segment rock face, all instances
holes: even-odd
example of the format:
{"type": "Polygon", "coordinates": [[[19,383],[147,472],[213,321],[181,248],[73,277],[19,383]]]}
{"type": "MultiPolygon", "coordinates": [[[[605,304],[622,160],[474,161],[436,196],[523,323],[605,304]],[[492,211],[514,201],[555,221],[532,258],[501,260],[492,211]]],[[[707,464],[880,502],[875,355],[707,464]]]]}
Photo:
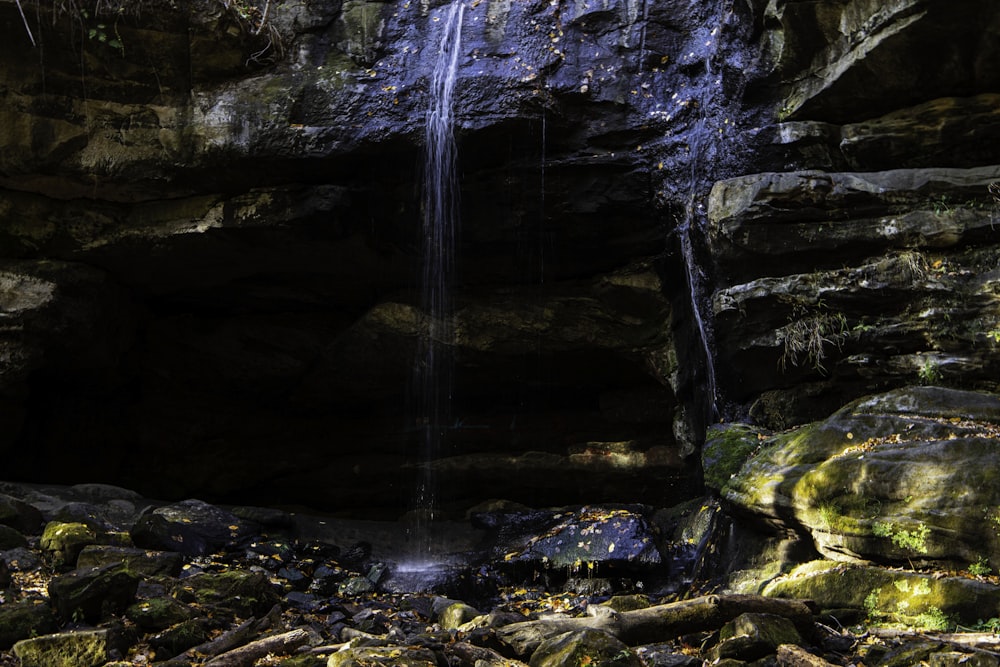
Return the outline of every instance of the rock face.
{"type": "Polygon", "coordinates": [[[910,0],[891,3],[771,3],[765,11],[765,48],[774,64],[777,121],[766,129],[772,145],[758,153],[760,169],[714,183],[708,205],[709,242],[718,267],[712,306],[721,387],[759,423],[777,429],[824,417],[852,398],[903,385],[940,383],[995,392],[998,348],[996,201],[990,188],[1000,175],[1000,146],[993,133],[998,69],[981,58],[998,47],[993,26],[1000,16],[984,3],[973,2],[954,12],[942,2],[910,0]]]}
{"type": "Polygon", "coordinates": [[[994,391],[1000,344],[992,183],[1000,179],[996,91],[1000,89],[1000,12],[987,0],[967,1],[959,11],[943,0],[839,3],[532,2],[476,1],[465,6],[455,92],[462,220],[453,334],[443,342],[456,364],[447,451],[436,462],[421,461],[413,382],[419,341],[430,330],[419,300],[423,128],[444,8],[439,3],[329,2],[240,3],[150,1],[89,7],[40,4],[22,17],[15,2],[1,2],[0,84],[6,100],[0,115],[0,449],[7,476],[57,482],[106,481],[169,499],[197,497],[396,513],[409,503],[420,471],[431,468],[443,484],[442,500],[457,512],[493,495],[533,505],[593,501],[671,504],[692,495],[700,483],[697,452],[717,398],[771,427],[817,419],[859,395],[923,381],[994,391]]]}
{"type": "MultiPolygon", "coordinates": [[[[423,127],[443,8],[425,3],[280,3],[267,8],[198,0],[191,3],[144,2],[141,13],[111,5],[87,13],[43,6],[24,25],[14,3],[0,5],[6,31],[0,78],[7,93],[0,172],[1,249],[8,321],[0,379],[8,476],[32,477],[43,461],[47,480],[115,480],[164,497],[210,496],[333,507],[405,507],[416,474],[419,415],[409,410],[416,345],[428,326],[418,301],[423,127]]],[[[652,462],[656,473],[697,482],[694,452],[705,415],[696,387],[702,371],[677,359],[699,350],[683,312],[689,304],[678,269],[663,263],[668,234],[694,181],[688,156],[721,83],[705,73],[752,55],[728,44],[750,36],[735,14],[671,4],[495,2],[466,6],[455,93],[462,204],[454,338],[445,342],[456,363],[452,436],[457,464],[502,458],[573,460],[578,476],[531,481],[503,495],[525,502],[580,501],[598,486],[606,499],[664,502],[682,494],[654,481],[635,494],[635,473],[602,483],[602,472],[652,462]]],[[[483,490],[452,488],[459,507],[482,498],[483,490]]]]}

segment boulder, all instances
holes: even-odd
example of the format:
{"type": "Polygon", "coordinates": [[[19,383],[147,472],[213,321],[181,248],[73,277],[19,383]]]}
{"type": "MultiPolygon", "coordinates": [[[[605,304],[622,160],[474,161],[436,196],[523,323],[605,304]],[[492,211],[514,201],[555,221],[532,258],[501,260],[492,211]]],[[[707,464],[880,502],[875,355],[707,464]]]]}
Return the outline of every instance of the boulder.
{"type": "Polygon", "coordinates": [[[84,620],[93,624],[106,620],[111,616],[122,613],[134,601],[139,581],[137,576],[127,571],[121,563],[92,569],[78,569],[71,572],[53,577],[49,582],[48,589],[49,596],[61,620],[84,620]]]}
{"type": "Polygon", "coordinates": [[[761,429],[748,424],[728,423],[724,424],[712,425],[706,433],[706,439],[701,453],[704,482],[709,488],[718,491],[725,487],[729,480],[737,474],[748,457],[760,447],[762,440],[765,436],[761,429]]]}
{"type": "Polygon", "coordinates": [[[624,508],[589,506],[575,511],[552,512],[546,522],[537,529],[504,540],[494,549],[508,563],[579,570],[585,566],[588,572],[595,568],[647,570],[660,564],[662,557],[657,546],[657,536],[654,529],[640,511],[624,508]]]}
{"type": "Polygon", "coordinates": [[[151,647],[163,658],[170,658],[209,641],[213,632],[219,629],[220,623],[210,618],[196,617],[187,620],[183,620],[151,635],[148,640],[151,647]]]}
{"type": "MultiPolygon", "coordinates": [[[[149,598],[131,605],[125,610],[125,616],[145,631],[161,631],[192,618],[196,614],[191,608],[172,597],[165,596],[149,598]]],[[[176,652],[189,648],[185,647],[176,652]]]]}
{"type": "Polygon", "coordinates": [[[98,667],[107,663],[109,650],[108,629],[96,629],[50,634],[19,641],[13,646],[13,652],[20,661],[21,667],[98,667]]]}
{"type": "Polygon", "coordinates": [[[170,505],[149,508],[140,516],[131,530],[132,541],[138,546],[143,548],[175,551],[192,557],[229,549],[234,549],[251,539],[256,531],[256,526],[220,508],[196,499],[191,499],[170,505]]]}
{"type": "Polygon", "coordinates": [[[107,545],[89,545],[83,547],[76,561],[78,567],[83,568],[100,567],[116,563],[122,563],[128,571],[147,577],[154,577],[159,575],[176,576],[180,573],[183,565],[183,555],[173,551],[162,551],[107,545]]]}
{"type": "Polygon", "coordinates": [[[434,653],[430,649],[414,647],[367,647],[349,648],[337,652],[330,656],[327,663],[328,667],[360,667],[364,666],[381,667],[436,667],[437,663],[434,653]]]}
{"type": "Polygon", "coordinates": [[[739,616],[722,627],[719,634],[719,643],[708,652],[711,660],[735,659],[749,662],[777,652],[778,647],[785,644],[797,645],[802,643],[802,639],[794,624],[784,617],[767,614],[747,613],[739,616]]]}
{"type": "Polygon", "coordinates": [[[42,534],[40,541],[41,548],[49,552],[57,564],[71,567],[75,566],[78,556],[85,547],[98,543],[99,539],[97,534],[84,523],[66,523],[53,521],[47,524],[42,534]]]}
{"type": "Polygon", "coordinates": [[[481,615],[479,611],[467,604],[458,601],[454,601],[442,609],[438,616],[437,622],[445,629],[457,629],[481,615]]]}
{"type": "Polygon", "coordinates": [[[0,651],[9,649],[17,642],[41,634],[47,634],[57,629],[57,619],[51,607],[43,600],[30,598],[15,602],[10,602],[0,605],[0,651]]]}
{"type": "Polygon", "coordinates": [[[238,570],[219,573],[199,573],[181,580],[174,586],[173,595],[183,602],[193,602],[246,616],[252,615],[261,616],[267,613],[279,600],[277,592],[264,573],[238,570]]]}
{"type": "Polygon", "coordinates": [[[678,652],[677,648],[671,644],[648,644],[642,646],[634,647],[634,652],[647,667],[698,667],[703,664],[703,660],[697,657],[678,652]]]}
{"type": "Polygon", "coordinates": [[[1000,491],[988,478],[1000,433],[1000,400],[995,395],[933,387],[910,387],[854,401],[823,421],[765,439],[761,448],[723,488],[724,497],[739,507],[809,534],[820,552],[832,559],[850,562],[865,560],[886,563],[937,562],[960,567],[997,555],[1000,542],[993,515],[1000,504],[1000,491]]]}
{"type": "Polygon", "coordinates": [[[1000,586],[973,578],[906,571],[863,565],[851,565],[829,561],[816,561],[802,565],[765,586],[763,593],[770,596],[812,600],[824,613],[845,618],[860,617],[875,622],[903,624],[931,630],[951,630],[956,623],[971,627],[983,619],[1000,614],[1000,586]]]}
{"type": "Polygon", "coordinates": [[[529,663],[530,667],[575,667],[582,664],[605,664],[626,667],[639,667],[643,664],[628,646],[613,636],[599,630],[585,629],[579,631],[566,633],[542,642],[532,654],[529,663]]]}

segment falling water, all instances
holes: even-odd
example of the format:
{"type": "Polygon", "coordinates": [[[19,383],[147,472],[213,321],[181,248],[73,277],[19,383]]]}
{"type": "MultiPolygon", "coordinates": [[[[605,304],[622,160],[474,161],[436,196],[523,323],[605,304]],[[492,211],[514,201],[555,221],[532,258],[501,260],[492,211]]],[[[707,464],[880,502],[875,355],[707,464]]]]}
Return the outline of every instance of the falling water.
{"type": "MultiPolygon", "coordinates": [[[[713,420],[719,414],[715,367],[711,341],[711,333],[703,318],[700,298],[705,292],[703,276],[700,271],[694,249],[692,234],[703,219],[705,214],[699,201],[700,180],[705,171],[719,165],[710,164],[712,159],[719,154],[719,137],[709,121],[714,99],[720,94],[722,73],[715,71],[714,62],[720,54],[721,36],[718,25],[708,33],[701,59],[703,64],[705,81],[697,106],[698,112],[689,143],[689,180],[684,220],[678,228],[680,250],[683,257],[685,273],[689,289],[691,309],[705,361],[705,380],[708,417],[713,420]]],[[[718,19],[720,25],[729,14],[723,12],[723,2],[719,2],[715,11],[710,14],[718,19]]]]}
{"type": "Polygon", "coordinates": [[[446,450],[447,433],[451,420],[451,406],[453,386],[453,359],[450,351],[453,311],[452,295],[455,282],[455,258],[459,219],[456,161],[457,151],[454,136],[453,99],[461,37],[461,25],[464,9],[462,3],[455,3],[447,10],[430,86],[430,97],[426,120],[426,145],[424,182],[422,304],[427,322],[416,366],[416,386],[417,416],[422,438],[421,464],[423,472],[415,498],[417,512],[432,520],[437,507],[436,487],[430,463],[446,450]]]}

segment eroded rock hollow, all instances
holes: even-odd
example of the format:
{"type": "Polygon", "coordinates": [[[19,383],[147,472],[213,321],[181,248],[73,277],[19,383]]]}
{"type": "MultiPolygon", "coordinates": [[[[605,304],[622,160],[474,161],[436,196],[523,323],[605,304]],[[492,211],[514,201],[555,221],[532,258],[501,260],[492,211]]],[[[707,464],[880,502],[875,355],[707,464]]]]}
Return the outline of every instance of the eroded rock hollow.
{"type": "Polygon", "coordinates": [[[419,298],[423,126],[443,7],[430,2],[284,2],[258,6],[210,1],[82,4],[0,2],[0,84],[5,98],[0,125],[0,445],[7,477],[32,481],[117,483],[157,497],[280,503],[393,515],[407,506],[418,466],[433,465],[444,506],[457,511],[496,496],[532,505],[612,501],[671,505],[701,490],[700,449],[708,424],[727,414],[779,429],[826,416],[852,398],[920,382],[995,391],[1000,347],[996,206],[989,187],[1000,178],[1000,11],[987,1],[902,0],[891,3],[577,1],[467,3],[455,91],[461,225],[450,349],[455,361],[450,449],[431,464],[417,459],[412,369],[427,322],[419,298]]]}

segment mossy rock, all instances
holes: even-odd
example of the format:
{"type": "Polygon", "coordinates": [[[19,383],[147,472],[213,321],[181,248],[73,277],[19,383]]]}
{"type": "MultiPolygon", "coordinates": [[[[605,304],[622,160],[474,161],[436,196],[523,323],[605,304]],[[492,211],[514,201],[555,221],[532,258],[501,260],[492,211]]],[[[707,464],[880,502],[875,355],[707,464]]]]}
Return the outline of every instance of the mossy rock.
{"type": "Polygon", "coordinates": [[[1000,488],[992,481],[992,471],[1000,466],[1000,396],[932,387],[909,387],[855,401],[824,420],[766,439],[760,449],[722,489],[725,499],[753,513],[797,531],[806,529],[822,555],[831,559],[852,562],[871,561],[892,564],[945,565],[957,569],[985,558],[1000,562],[1000,488]]]}
{"type": "Polygon", "coordinates": [[[311,655],[300,655],[286,658],[277,663],[278,667],[327,667],[328,663],[328,658],[311,655]]]}
{"type": "Polygon", "coordinates": [[[941,643],[929,640],[907,642],[885,653],[879,660],[880,667],[909,667],[928,664],[928,660],[931,654],[938,651],[943,647],[941,643]]]}
{"type": "Polygon", "coordinates": [[[715,490],[721,490],[739,471],[750,456],[761,445],[761,430],[751,425],[734,423],[733,424],[713,425],[708,430],[702,452],[702,460],[705,486],[715,490]]]}
{"type": "Polygon", "coordinates": [[[1000,616],[1000,587],[980,580],[955,576],[939,577],[933,574],[893,570],[870,566],[855,566],[826,561],[813,561],[792,570],[786,577],[773,581],[764,588],[763,594],[769,596],[812,600],[823,610],[862,610],[870,620],[902,623],[906,625],[931,629],[942,629],[939,625],[955,624],[973,625],[983,618],[1000,616]]]}
{"type": "Polygon", "coordinates": [[[934,652],[928,655],[926,663],[930,667],[1000,667],[1000,658],[988,651],[972,651],[966,652],[962,651],[945,649],[934,652]]]}
{"type": "Polygon", "coordinates": [[[181,581],[175,590],[175,594],[180,600],[194,602],[202,605],[219,607],[229,609],[240,615],[262,615],[280,600],[274,587],[262,572],[231,571],[222,573],[201,573],[181,581]]]}
{"type": "Polygon", "coordinates": [[[801,645],[802,639],[791,620],[777,615],[760,613],[747,613],[741,615],[724,625],[720,631],[719,642],[709,653],[710,659],[714,661],[728,658],[732,658],[746,661],[755,660],[776,652],[778,647],[783,644],[801,645]]]}
{"type": "Polygon", "coordinates": [[[167,658],[175,656],[189,649],[208,641],[213,630],[217,629],[217,621],[206,618],[193,618],[169,627],[151,636],[147,640],[150,646],[156,651],[158,658],[167,658]]]}
{"type": "Polygon", "coordinates": [[[171,597],[158,597],[135,603],[126,610],[125,615],[139,627],[147,631],[154,631],[163,630],[171,626],[189,619],[194,615],[194,611],[186,605],[171,597]]]}
{"type": "Polygon", "coordinates": [[[479,611],[467,604],[460,602],[456,602],[449,605],[441,611],[438,618],[438,622],[443,629],[456,629],[480,615],[479,611]]]}
{"type": "Polygon", "coordinates": [[[350,648],[336,653],[330,656],[327,663],[328,667],[437,667],[437,662],[434,653],[428,649],[413,647],[391,647],[364,647],[350,648]]]}
{"type": "Polygon", "coordinates": [[[99,542],[97,533],[84,523],[68,523],[52,521],[45,526],[40,542],[41,548],[51,554],[57,565],[74,565],[80,553],[85,547],[99,542]]]}
{"type": "Polygon", "coordinates": [[[529,661],[530,667],[579,667],[579,665],[605,665],[609,667],[642,667],[642,662],[634,652],[624,643],[606,632],[590,629],[565,633],[543,641],[533,653],[529,661]]]}
{"type": "Polygon", "coordinates": [[[95,667],[106,664],[108,657],[108,630],[89,630],[46,635],[20,641],[14,645],[13,652],[20,660],[21,667],[95,667]]]}
{"type": "Polygon", "coordinates": [[[147,550],[130,547],[106,545],[88,545],[83,548],[77,559],[77,566],[82,568],[87,567],[99,567],[116,563],[122,563],[128,571],[138,575],[154,577],[159,575],[178,576],[183,566],[183,556],[176,552],[147,550]]]}
{"type": "Polygon", "coordinates": [[[7,650],[15,643],[21,640],[29,638],[35,635],[53,632],[57,627],[57,620],[50,606],[41,600],[29,600],[17,602],[0,604],[0,650],[7,650]]]}
{"type": "Polygon", "coordinates": [[[138,577],[128,572],[122,564],[116,564],[98,568],[77,570],[51,578],[48,587],[49,596],[59,615],[64,620],[84,620],[95,624],[108,618],[112,615],[122,613],[134,600],[138,584],[138,577]]]}

